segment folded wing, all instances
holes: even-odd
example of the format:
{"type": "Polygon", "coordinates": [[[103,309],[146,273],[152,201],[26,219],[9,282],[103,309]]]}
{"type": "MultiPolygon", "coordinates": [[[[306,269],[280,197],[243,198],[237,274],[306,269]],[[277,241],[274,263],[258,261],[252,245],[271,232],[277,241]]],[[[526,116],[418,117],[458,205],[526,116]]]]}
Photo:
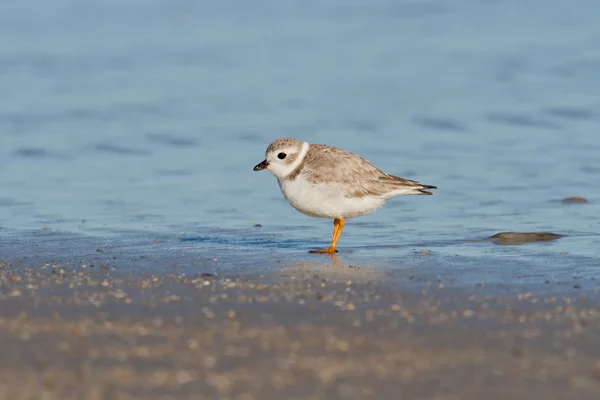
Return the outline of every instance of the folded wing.
{"type": "Polygon", "coordinates": [[[303,162],[298,168],[303,177],[313,183],[320,184],[335,185],[349,197],[377,196],[392,197],[405,194],[426,195],[432,195],[427,189],[436,189],[436,186],[425,185],[418,182],[387,174],[359,155],[335,147],[316,144],[311,146],[303,162]]]}

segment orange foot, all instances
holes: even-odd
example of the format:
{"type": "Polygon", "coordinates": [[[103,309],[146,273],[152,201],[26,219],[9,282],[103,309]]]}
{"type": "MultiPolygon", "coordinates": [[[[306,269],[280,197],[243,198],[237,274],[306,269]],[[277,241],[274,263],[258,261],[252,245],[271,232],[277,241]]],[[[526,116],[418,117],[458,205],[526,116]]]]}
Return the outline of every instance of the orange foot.
{"type": "Polygon", "coordinates": [[[332,254],[337,252],[336,247],[338,241],[344,227],[345,223],[344,217],[338,219],[334,219],[334,230],[333,234],[332,243],[330,247],[326,249],[312,250],[308,253],[313,253],[332,254]]]}
{"type": "Polygon", "coordinates": [[[330,248],[314,250],[310,250],[309,253],[311,253],[316,254],[314,253],[327,254],[336,253],[337,251],[335,247],[328,247],[330,248]]]}

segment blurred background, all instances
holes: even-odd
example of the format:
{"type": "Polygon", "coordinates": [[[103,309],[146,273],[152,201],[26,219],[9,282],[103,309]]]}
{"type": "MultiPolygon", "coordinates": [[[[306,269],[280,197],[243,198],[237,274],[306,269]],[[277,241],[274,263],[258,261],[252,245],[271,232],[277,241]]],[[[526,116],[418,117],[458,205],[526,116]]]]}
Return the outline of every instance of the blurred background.
{"type": "Polygon", "coordinates": [[[376,213],[349,223],[340,245],[412,243],[418,237],[430,242],[478,238],[504,230],[549,230],[579,238],[569,247],[587,255],[597,255],[600,179],[600,3],[594,0],[412,1],[404,0],[206,1],[178,0],[27,0],[0,3],[0,228],[9,234],[40,228],[114,236],[126,230],[142,230],[185,237],[218,231],[239,235],[259,224],[276,239],[284,236],[329,242],[331,222],[312,219],[294,211],[283,199],[275,179],[268,172],[254,173],[251,168],[263,159],[266,146],[276,137],[291,136],[314,143],[325,143],[360,153],[387,172],[439,186],[435,196],[398,198],[376,213]],[[589,204],[566,207],[560,200],[573,195],[587,197],[589,204]]]}

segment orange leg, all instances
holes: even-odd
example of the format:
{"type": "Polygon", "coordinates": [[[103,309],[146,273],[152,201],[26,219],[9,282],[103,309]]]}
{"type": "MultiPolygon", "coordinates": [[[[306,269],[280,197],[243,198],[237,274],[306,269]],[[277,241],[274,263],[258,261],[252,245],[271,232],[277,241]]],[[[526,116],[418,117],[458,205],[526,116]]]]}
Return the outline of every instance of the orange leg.
{"type": "Polygon", "coordinates": [[[345,224],[345,218],[340,218],[338,219],[334,219],[334,228],[332,242],[330,247],[326,249],[312,250],[311,249],[310,253],[329,253],[329,254],[337,252],[336,247],[337,243],[340,237],[345,224]]]}

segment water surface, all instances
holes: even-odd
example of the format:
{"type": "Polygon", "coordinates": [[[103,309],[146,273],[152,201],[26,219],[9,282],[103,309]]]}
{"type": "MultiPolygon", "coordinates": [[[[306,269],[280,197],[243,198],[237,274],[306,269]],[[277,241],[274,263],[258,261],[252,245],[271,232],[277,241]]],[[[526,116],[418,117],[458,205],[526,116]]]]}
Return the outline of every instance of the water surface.
{"type": "MultiPolygon", "coordinates": [[[[468,268],[470,277],[497,277],[509,280],[521,272],[498,272],[503,268],[594,277],[600,245],[600,157],[600,47],[599,3],[594,1],[426,1],[233,1],[119,1],[31,0],[0,5],[0,170],[0,227],[6,253],[30,252],[31,232],[50,231],[120,240],[128,232],[171,239],[175,250],[250,252],[298,256],[310,248],[327,245],[332,231],[331,221],[312,219],[296,212],[285,202],[272,175],[251,171],[271,140],[291,135],[315,143],[328,143],[362,154],[387,172],[439,186],[435,196],[397,198],[376,213],[349,222],[339,244],[362,261],[399,269],[405,266],[468,268]],[[548,231],[567,235],[556,242],[518,246],[497,246],[479,239],[504,231],[548,231]],[[588,197],[588,204],[563,205],[560,199],[573,195],[588,197]],[[433,259],[414,252],[420,249],[432,250],[433,259]]],[[[61,240],[54,245],[68,249],[68,241],[61,240]]]]}

